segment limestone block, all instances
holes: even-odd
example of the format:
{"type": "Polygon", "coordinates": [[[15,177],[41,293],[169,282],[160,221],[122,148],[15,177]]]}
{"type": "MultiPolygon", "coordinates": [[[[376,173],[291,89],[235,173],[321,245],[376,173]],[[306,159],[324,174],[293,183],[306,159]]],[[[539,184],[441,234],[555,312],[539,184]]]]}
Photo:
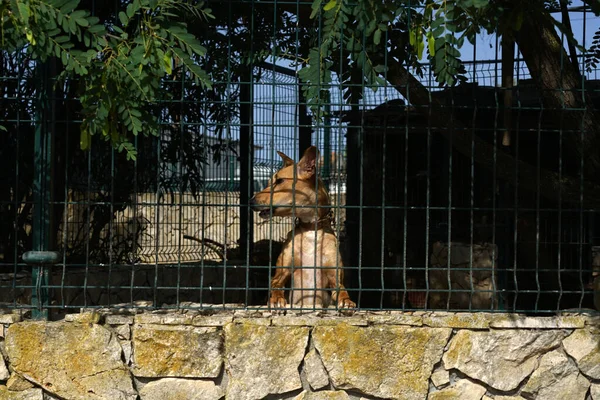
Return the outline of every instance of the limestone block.
{"type": "Polygon", "coordinates": [[[0,314],[0,324],[14,324],[12,323],[20,322],[22,319],[21,315],[13,313],[11,314],[0,314]]]}
{"type": "Polygon", "coordinates": [[[576,365],[561,351],[556,350],[542,356],[539,366],[533,373],[522,390],[522,394],[526,397],[545,399],[559,399],[584,400],[587,392],[590,386],[590,382],[580,373],[576,365]]]}
{"type": "Polygon", "coordinates": [[[436,388],[440,388],[450,383],[450,378],[449,373],[446,369],[441,368],[437,370],[431,375],[431,380],[432,382],[436,388]]]}
{"type": "Polygon", "coordinates": [[[448,349],[442,358],[446,369],[457,369],[472,378],[485,383],[496,389],[504,391],[513,390],[528,376],[532,373],[537,364],[537,360],[540,355],[558,346],[567,333],[558,330],[548,331],[525,330],[517,332],[509,330],[489,331],[480,331],[460,330],[452,339],[448,349]]]}
{"type": "Polygon", "coordinates": [[[227,388],[227,399],[261,399],[270,394],[280,394],[302,388],[298,369],[303,359],[308,341],[309,327],[272,327],[241,323],[232,323],[225,326],[225,340],[226,370],[229,377],[229,382],[227,388]]]}
{"type": "Polygon", "coordinates": [[[328,385],[329,383],[329,379],[327,373],[323,364],[317,352],[313,349],[307,353],[307,354],[304,358],[304,368],[308,382],[313,390],[318,390],[328,385]]]}
{"type": "Polygon", "coordinates": [[[192,379],[169,378],[165,378],[150,382],[143,387],[140,391],[140,400],[178,400],[182,399],[191,400],[216,400],[221,399],[224,395],[223,390],[212,381],[192,379]]]}
{"type": "Polygon", "coordinates": [[[105,316],[105,323],[109,325],[129,325],[133,324],[135,318],[131,315],[110,314],[105,316]]]}
{"type": "Polygon", "coordinates": [[[100,314],[94,311],[83,312],[78,314],[74,313],[70,314],[66,314],[64,320],[68,322],[74,322],[85,323],[96,324],[100,322],[101,316],[100,314]]]}
{"type": "Polygon", "coordinates": [[[135,376],[142,377],[181,377],[214,378],[219,375],[223,363],[222,354],[223,338],[216,328],[172,325],[168,326],[148,324],[150,325],[134,325],[132,330],[133,358],[133,366],[132,370],[135,376]]]}
{"type": "MultiPolygon", "coordinates": [[[[320,319],[320,317],[316,315],[276,315],[271,318],[271,324],[274,326],[313,326],[317,324],[320,319]]],[[[291,314],[293,311],[287,311],[291,314]]]]}
{"type": "Polygon", "coordinates": [[[212,316],[198,315],[193,318],[192,324],[196,326],[218,327],[223,326],[228,323],[232,322],[234,316],[228,315],[214,315],[212,316]]]}
{"type": "Polygon", "coordinates": [[[596,329],[580,329],[574,331],[570,336],[563,340],[563,344],[566,351],[576,362],[582,373],[593,379],[600,379],[600,330],[596,329]]]}
{"type": "Polygon", "coordinates": [[[480,400],[486,392],[486,388],[467,379],[461,379],[450,386],[439,391],[433,392],[429,395],[428,400],[446,400],[450,399],[463,400],[480,400]]]}
{"type": "Polygon", "coordinates": [[[0,385],[0,400],[44,400],[43,392],[42,389],[36,388],[38,389],[30,389],[23,391],[16,392],[8,390],[6,386],[0,385]]]}
{"type": "Polygon", "coordinates": [[[12,374],[6,383],[6,387],[11,391],[24,391],[28,389],[34,388],[34,385],[18,374],[12,374]]]}
{"type": "Polygon", "coordinates": [[[432,315],[423,317],[423,324],[432,327],[448,327],[453,328],[476,329],[485,329],[489,328],[489,323],[490,315],[485,313],[466,313],[436,312],[432,315]]]}
{"type": "Polygon", "coordinates": [[[531,317],[519,315],[502,314],[492,317],[490,324],[490,328],[497,328],[522,329],[549,329],[584,328],[586,319],[586,317],[581,315],[544,317],[531,317]]]}
{"type": "Polygon", "coordinates": [[[122,350],[115,335],[101,325],[60,322],[26,322],[11,325],[8,330],[6,340],[6,348],[13,370],[51,393],[63,398],[92,400],[97,399],[134,400],[137,394],[133,387],[130,373],[121,360],[122,350]]]}
{"type": "Polygon", "coordinates": [[[118,338],[122,340],[130,340],[131,338],[130,326],[128,325],[115,325],[117,326],[112,326],[113,331],[116,333],[118,338]]]}
{"type": "Polygon", "coordinates": [[[600,400],[600,383],[592,383],[590,392],[592,400],[600,400]]]}
{"type": "Polygon", "coordinates": [[[401,314],[389,314],[385,315],[371,314],[367,316],[367,320],[372,324],[397,325],[418,326],[422,326],[423,322],[422,317],[418,316],[401,314]]]}
{"type": "Polygon", "coordinates": [[[316,326],[313,331],[314,342],[334,386],[339,389],[354,389],[372,396],[396,399],[424,399],[428,391],[429,379],[433,367],[440,359],[451,332],[450,328],[430,328],[426,329],[400,326],[386,327],[377,326],[367,327],[358,327],[341,323],[335,326],[316,326]]]}
{"type": "Polygon", "coordinates": [[[350,398],[346,392],[342,391],[326,391],[310,392],[304,391],[297,396],[292,400],[349,400],[350,398]]]}

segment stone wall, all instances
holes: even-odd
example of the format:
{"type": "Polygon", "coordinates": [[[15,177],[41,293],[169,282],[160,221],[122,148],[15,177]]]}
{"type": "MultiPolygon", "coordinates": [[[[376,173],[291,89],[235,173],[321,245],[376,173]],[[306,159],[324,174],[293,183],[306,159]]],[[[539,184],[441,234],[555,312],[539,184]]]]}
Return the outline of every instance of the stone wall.
{"type": "Polygon", "coordinates": [[[567,399],[571,400],[600,399],[600,320],[596,317],[565,315],[544,318],[502,314],[403,313],[397,312],[360,312],[352,316],[323,313],[277,316],[264,312],[237,311],[208,313],[191,311],[186,313],[105,314],[88,312],[67,315],[66,320],[54,322],[22,321],[18,314],[0,314],[0,399],[132,399],[152,400],[185,399],[407,399],[487,399],[567,399]]]}

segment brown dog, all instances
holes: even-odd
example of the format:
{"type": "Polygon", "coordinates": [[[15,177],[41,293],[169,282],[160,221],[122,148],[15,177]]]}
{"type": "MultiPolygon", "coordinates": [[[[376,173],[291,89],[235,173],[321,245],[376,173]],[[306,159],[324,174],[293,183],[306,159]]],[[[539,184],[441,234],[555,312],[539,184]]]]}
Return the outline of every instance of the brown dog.
{"type": "Polygon", "coordinates": [[[355,308],[355,304],[350,298],[343,284],[343,269],[337,238],[332,228],[329,216],[330,208],[329,196],[316,170],[316,162],[318,155],[317,147],[312,146],[306,150],[303,156],[297,164],[285,154],[278,152],[283,160],[283,167],[273,175],[267,187],[252,198],[250,203],[255,211],[259,211],[259,216],[266,219],[272,216],[296,216],[296,225],[288,235],[276,263],[277,269],[271,281],[271,294],[268,306],[272,308],[282,308],[286,306],[283,288],[292,278],[292,289],[290,299],[292,307],[327,307],[330,299],[327,289],[332,290],[333,299],[337,299],[338,308],[355,308]]]}

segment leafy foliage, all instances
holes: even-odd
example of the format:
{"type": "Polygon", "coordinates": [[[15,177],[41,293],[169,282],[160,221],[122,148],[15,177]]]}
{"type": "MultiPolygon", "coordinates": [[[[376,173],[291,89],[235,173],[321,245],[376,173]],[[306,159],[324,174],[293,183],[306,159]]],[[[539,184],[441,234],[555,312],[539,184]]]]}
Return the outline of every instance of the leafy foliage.
{"type": "Polygon", "coordinates": [[[585,63],[586,71],[590,72],[598,67],[597,66],[600,62],[600,29],[594,34],[592,42],[589,49],[586,54],[585,63]]]}
{"type": "MultiPolygon", "coordinates": [[[[592,42],[588,50],[582,49],[586,56],[585,59],[585,67],[588,72],[596,68],[600,61],[600,28],[595,33],[593,37],[592,42]]],[[[583,2],[588,6],[596,16],[600,16],[600,2],[593,0],[584,0],[583,2]]]]}
{"type": "Polygon", "coordinates": [[[117,149],[126,153],[128,159],[135,159],[137,152],[131,140],[131,135],[158,135],[157,113],[148,105],[155,103],[167,94],[161,90],[161,80],[169,75],[173,75],[179,66],[185,66],[186,74],[198,84],[210,89],[211,81],[207,73],[199,66],[198,61],[206,54],[206,50],[195,36],[189,33],[186,24],[182,22],[181,14],[191,12],[205,21],[212,18],[211,10],[201,3],[194,7],[187,5],[183,0],[132,0],[118,15],[118,20],[101,20],[87,10],[78,8],[81,0],[12,0],[0,4],[2,49],[11,52],[24,50],[32,55],[33,59],[44,61],[51,57],[59,58],[64,67],[60,77],[64,79],[79,78],[83,118],[81,129],[80,145],[83,150],[91,147],[91,137],[97,135],[110,142],[117,149]]]}
{"type": "MultiPolygon", "coordinates": [[[[192,113],[195,121],[207,125],[220,138],[226,122],[236,118],[235,103],[240,90],[231,83],[251,78],[250,66],[258,64],[271,55],[290,58],[302,65],[299,76],[303,83],[304,96],[317,118],[322,116],[321,104],[328,100],[328,89],[335,71],[346,100],[355,103],[363,97],[363,88],[376,89],[386,82],[387,60],[392,59],[406,64],[417,74],[422,74],[422,60],[428,59],[438,84],[452,86],[465,80],[460,50],[465,40],[473,42],[476,35],[484,30],[509,37],[519,30],[525,18],[547,17],[549,11],[561,7],[557,0],[507,1],[465,0],[405,0],[385,1],[313,0],[311,14],[314,24],[307,29],[293,12],[274,12],[272,5],[224,2],[214,10],[202,2],[183,0],[123,0],[118,14],[92,15],[87,0],[5,0],[0,3],[0,41],[3,50],[14,52],[25,50],[32,58],[44,61],[53,56],[65,66],[61,76],[64,81],[78,79],[82,116],[80,147],[89,150],[94,136],[102,138],[134,160],[137,155],[132,137],[139,134],[158,135],[158,117],[166,119],[157,103],[175,95],[207,99],[202,113],[192,113]],[[176,93],[164,89],[167,78],[192,80],[198,85],[176,93]],[[216,120],[222,124],[205,124],[216,120]]],[[[588,67],[597,61],[597,40],[589,50],[588,67]]],[[[597,11],[597,1],[584,2],[597,11]]],[[[173,122],[173,110],[169,110],[167,122],[173,122]]]]}
{"type": "Polygon", "coordinates": [[[314,0],[312,18],[320,17],[320,44],[311,49],[300,76],[304,84],[305,95],[315,114],[320,117],[319,105],[323,103],[323,91],[331,82],[330,68],[334,65],[341,65],[340,70],[336,71],[345,90],[345,99],[360,100],[362,87],[369,87],[374,90],[385,83],[387,59],[392,58],[406,63],[421,74],[420,63],[427,48],[427,58],[432,64],[437,81],[442,85],[446,84],[451,86],[464,79],[464,68],[460,59],[460,49],[465,39],[472,41],[482,26],[484,9],[491,7],[488,1],[474,0],[436,1],[432,0],[387,2],[332,0],[324,4],[322,0],[314,0]]]}
{"type": "MultiPolygon", "coordinates": [[[[484,31],[511,38],[520,30],[525,19],[548,18],[566,35],[567,39],[578,46],[572,33],[550,15],[550,10],[560,10],[560,3],[554,0],[510,1],[464,0],[444,0],[378,1],[367,0],[355,2],[347,0],[313,0],[311,13],[317,31],[320,27],[319,40],[313,47],[305,60],[298,60],[305,66],[299,75],[304,84],[305,95],[315,114],[320,116],[319,106],[323,104],[323,92],[332,82],[328,70],[336,71],[348,98],[352,97],[354,103],[360,98],[362,87],[372,87],[374,91],[387,75],[387,61],[392,59],[408,66],[418,75],[422,74],[421,61],[425,59],[431,64],[433,75],[440,86],[452,86],[466,80],[460,49],[466,40],[474,44],[476,35],[484,31]]],[[[598,9],[598,3],[593,0],[588,0],[587,4],[598,9]]]]}

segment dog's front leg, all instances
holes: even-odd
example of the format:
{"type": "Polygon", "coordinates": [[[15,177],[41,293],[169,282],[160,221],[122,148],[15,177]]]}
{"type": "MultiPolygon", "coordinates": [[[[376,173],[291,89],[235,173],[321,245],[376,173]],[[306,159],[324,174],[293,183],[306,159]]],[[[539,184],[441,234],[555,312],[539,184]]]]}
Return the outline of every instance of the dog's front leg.
{"type": "Polygon", "coordinates": [[[290,249],[284,247],[277,260],[276,266],[278,267],[271,281],[271,294],[269,302],[269,308],[285,308],[287,303],[285,298],[283,289],[291,277],[291,272],[292,258],[290,249]]]}
{"type": "Polygon", "coordinates": [[[333,294],[333,298],[337,300],[337,305],[339,309],[352,309],[356,308],[356,304],[351,300],[349,295],[343,283],[343,274],[342,265],[337,268],[333,267],[333,268],[327,270],[327,275],[328,285],[332,290],[333,294]]]}

